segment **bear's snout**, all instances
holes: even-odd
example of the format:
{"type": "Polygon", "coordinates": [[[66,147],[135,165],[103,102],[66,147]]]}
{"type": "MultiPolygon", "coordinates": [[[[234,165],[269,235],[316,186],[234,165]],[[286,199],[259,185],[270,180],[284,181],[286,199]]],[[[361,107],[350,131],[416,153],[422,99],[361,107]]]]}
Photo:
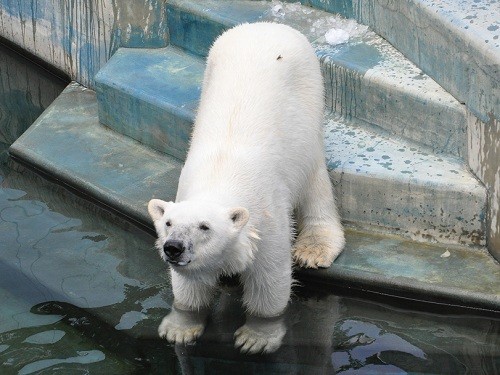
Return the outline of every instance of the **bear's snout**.
{"type": "Polygon", "coordinates": [[[185,250],[185,248],[183,242],[178,240],[167,240],[163,246],[163,250],[168,260],[171,261],[176,262],[180,256],[185,250]]]}

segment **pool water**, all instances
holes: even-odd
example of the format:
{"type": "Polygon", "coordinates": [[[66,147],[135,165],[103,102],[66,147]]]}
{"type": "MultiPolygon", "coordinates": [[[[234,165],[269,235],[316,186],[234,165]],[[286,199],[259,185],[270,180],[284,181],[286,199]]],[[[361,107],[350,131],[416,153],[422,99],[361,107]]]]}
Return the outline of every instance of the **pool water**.
{"type": "Polygon", "coordinates": [[[0,47],[0,374],[136,374],[151,373],[174,374],[317,374],[328,373],[353,374],[391,373],[500,374],[500,318],[494,314],[426,305],[415,301],[377,297],[343,286],[313,284],[307,280],[300,280],[285,316],[287,332],[280,350],[270,355],[242,355],[233,346],[233,333],[244,321],[240,288],[232,281],[224,283],[212,311],[206,332],[196,345],[174,346],[157,337],[157,326],[170,309],[172,298],[166,265],[161,262],[153,247],[154,238],[123,220],[89,203],[10,160],[6,149],[41,113],[68,83],[4,47],[0,47]]]}

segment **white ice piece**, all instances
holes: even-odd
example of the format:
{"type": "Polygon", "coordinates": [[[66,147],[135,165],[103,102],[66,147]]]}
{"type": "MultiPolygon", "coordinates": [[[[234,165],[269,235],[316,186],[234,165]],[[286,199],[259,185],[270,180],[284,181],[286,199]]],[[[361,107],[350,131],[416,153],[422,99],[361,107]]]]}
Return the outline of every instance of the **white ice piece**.
{"type": "Polygon", "coordinates": [[[440,255],[441,258],[446,258],[450,256],[452,254],[448,251],[450,250],[446,250],[443,254],[440,255]]]}
{"type": "Polygon", "coordinates": [[[277,4],[273,6],[271,10],[274,17],[279,17],[281,18],[285,16],[285,13],[282,5],[281,4],[277,4]]]}
{"type": "Polygon", "coordinates": [[[336,45],[346,43],[349,39],[350,36],[348,32],[342,29],[332,28],[327,31],[325,35],[326,42],[331,45],[336,45]]]}

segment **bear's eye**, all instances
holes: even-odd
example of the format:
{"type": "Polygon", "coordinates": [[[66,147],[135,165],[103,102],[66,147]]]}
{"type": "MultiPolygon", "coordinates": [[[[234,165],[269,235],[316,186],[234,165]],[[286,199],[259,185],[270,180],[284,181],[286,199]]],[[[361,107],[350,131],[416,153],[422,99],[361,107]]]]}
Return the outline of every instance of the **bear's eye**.
{"type": "Polygon", "coordinates": [[[204,231],[208,231],[210,229],[209,226],[204,223],[203,223],[199,225],[199,229],[204,231]]]}
{"type": "Polygon", "coordinates": [[[170,227],[171,226],[171,222],[169,221],[167,221],[166,224],[167,227],[170,227]]]}

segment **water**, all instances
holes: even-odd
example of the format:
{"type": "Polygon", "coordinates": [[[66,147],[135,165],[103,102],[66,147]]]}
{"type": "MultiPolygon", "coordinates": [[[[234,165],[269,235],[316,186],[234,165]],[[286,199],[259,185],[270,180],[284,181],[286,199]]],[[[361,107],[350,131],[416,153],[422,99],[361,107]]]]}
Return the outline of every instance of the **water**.
{"type": "Polygon", "coordinates": [[[172,298],[166,269],[153,248],[153,237],[62,189],[9,160],[6,149],[57,96],[66,83],[1,47],[0,55],[0,374],[136,374],[151,373],[174,374],[332,374],[412,373],[485,374],[500,374],[500,319],[495,316],[480,316],[464,310],[439,309],[411,301],[382,299],[345,287],[316,285],[304,279],[297,288],[285,317],[287,332],[282,346],[275,354],[244,356],[233,348],[233,333],[245,320],[240,301],[242,291],[231,282],[225,283],[214,307],[205,333],[196,345],[174,346],[157,337],[157,326],[170,309],[172,298]]]}

